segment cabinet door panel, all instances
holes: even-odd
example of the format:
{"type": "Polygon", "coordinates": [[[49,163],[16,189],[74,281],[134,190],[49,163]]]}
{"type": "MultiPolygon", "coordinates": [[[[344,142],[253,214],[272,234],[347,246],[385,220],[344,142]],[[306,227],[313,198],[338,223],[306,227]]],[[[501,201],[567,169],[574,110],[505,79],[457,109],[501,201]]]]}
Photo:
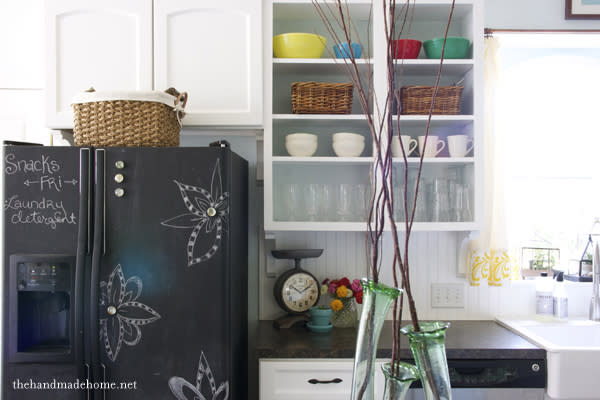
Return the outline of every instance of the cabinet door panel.
{"type": "Polygon", "coordinates": [[[100,2],[89,0],[57,0],[46,2],[46,97],[47,125],[54,128],[72,128],[73,122],[71,103],[73,96],[93,86],[97,91],[118,90],[152,90],[152,3],[148,0],[132,0],[125,2],[117,0],[107,0],[100,2]]]}
{"type": "Polygon", "coordinates": [[[262,121],[262,101],[261,2],[257,0],[238,0],[223,2],[203,0],[155,0],[154,14],[155,72],[155,88],[162,90],[172,86],[189,94],[184,125],[260,125],[262,121]]]}

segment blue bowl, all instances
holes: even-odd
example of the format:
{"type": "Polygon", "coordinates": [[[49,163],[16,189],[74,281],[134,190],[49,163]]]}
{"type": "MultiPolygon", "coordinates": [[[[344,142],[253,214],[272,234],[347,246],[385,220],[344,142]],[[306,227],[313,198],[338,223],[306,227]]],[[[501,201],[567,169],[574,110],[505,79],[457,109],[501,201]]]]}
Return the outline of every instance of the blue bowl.
{"type": "MultiPolygon", "coordinates": [[[[333,47],[336,58],[351,58],[350,48],[347,42],[337,44],[333,47]]],[[[352,42],[351,45],[352,50],[355,59],[361,58],[362,53],[362,48],[360,44],[352,42]]]]}

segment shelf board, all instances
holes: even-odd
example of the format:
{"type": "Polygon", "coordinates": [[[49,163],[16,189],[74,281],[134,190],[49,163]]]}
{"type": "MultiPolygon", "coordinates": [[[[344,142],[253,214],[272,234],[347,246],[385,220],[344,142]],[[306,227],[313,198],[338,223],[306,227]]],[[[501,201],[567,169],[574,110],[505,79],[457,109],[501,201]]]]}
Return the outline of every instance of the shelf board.
{"type": "MultiPolygon", "coordinates": [[[[431,120],[436,122],[441,121],[445,122],[454,121],[474,121],[474,115],[432,115],[431,120]]],[[[412,121],[427,122],[428,118],[428,115],[400,115],[400,120],[407,122],[412,121]]],[[[394,116],[394,119],[397,119],[397,116],[394,116]]]]}
{"type": "MultiPolygon", "coordinates": [[[[310,0],[273,0],[273,16],[275,20],[284,20],[315,19],[320,20],[310,0]]],[[[420,0],[414,7],[414,17],[415,21],[432,21],[446,22],[448,18],[448,14],[450,6],[450,2],[446,0],[420,0]]],[[[366,21],[370,16],[371,0],[349,0],[346,2],[350,5],[351,17],[355,20],[361,19],[366,21]]],[[[454,16],[455,20],[464,18],[472,12],[473,5],[468,2],[455,3],[454,12],[454,16]]]]}
{"type": "MultiPolygon", "coordinates": [[[[300,20],[304,19],[309,20],[316,20],[322,22],[314,6],[310,0],[273,0],[273,20],[300,20]]],[[[356,21],[359,20],[367,20],[371,13],[371,0],[349,0],[348,3],[352,19],[356,21]]]]}
{"type": "Polygon", "coordinates": [[[363,114],[273,114],[272,117],[273,120],[293,120],[326,121],[330,120],[335,121],[345,120],[362,121],[366,121],[366,116],[363,114]]]}
{"type": "MultiPolygon", "coordinates": [[[[474,163],[474,157],[454,157],[456,158],[448,157],[428,157],[423,159],[423,164],[469,164],[474,163]]],[[[410,164],[418,164],[420,159],[419,157],[409,157],[406,161],[410,164]]],[[[393,163],[403,163],[404,161],[402,157],[393,157],[393,163]]]]}
{"type": "MultiPolygon", "coordinates": [[[[342,164],[349,165],[369,165],[373,162],[373,157],[303,157],[281,156],[273,156],[272,159],[273,164],[295,164],[300,165],[313,164],[333,164],[338,165],[342,164]]],[[[423,158],[423,164],[469,164],[474,163],[474,158],[472,157],[455,158],[443,157],[438,157],[434,158],[423,158]]],[[[408,164],[418,164],[420,159],[417,157],[409,157],[407,160],[408,164]]],[[[403,164],[404,160],[400,157],[393,158],[393,163],[403,164]]]]}
{"type": "MultiPolygon", "coordinates": [[[[395,65],[395,69],[397,73],[401,73],[408,76],[434,76],[438,73],[440,63],[439,59],[406,59],[404,60],[396,60],[395,65]]],[[[474,61],[471,59],[447,59],[443,61],[442,76],[462,76],[474,67],[474,61]]]]}
{"type": "MultiPolygon", "coordinates": [[[[367,231],[367,227],[366,222],[313,222],[291,221],[272,221],[265,227],[265,231],[351,231],[362,232],[367,231]]],[[[448,232],[455,231],[471,231],[480,229],[479,225],[473,222],[415,222],[412,227],[412,232],[444,231],[448,232]]],[[[405,232],[405,226],[403,222],[397,222],[397,227],[398,231],[405,232]]],[[[386,224],[386,231],[390,231],[389,224],[386,224]]]]}
{"type": "Polygon", "coordinates": [[[273,164],[300,164],[298,165],[307,164],[333,164],[340,165],[338,164],[353,165],[369,165],[372,161],[372,157],[303,157],[281,156],[275,156],[272,158],[273,164]]]}
{"type": "MultiPolygon", "coordinates": [[[[317,74],[328,74],[338,72],[345,73],[346,64],[343,59],[327,58],[310,59],[304,58],[273,58],[273,74],[290,73],[317,74]]],[[[395,65],[396,72],[408,76],[418,77],[419,76],[435,76],[439,68],[439,59],[407,59],[405,60],[396,60],[395,65]]],[[[442,72],[442,76],[462,76],[474,67],[474,63],[472,59],[449,59],[444,61],[442,72]]],[[[363,73],[373,66],[373,60],[361,58],[356,61],[360,72],[363,73]]]]}
{"type": "MultiPolygon", "coordinates": [[[[307,120],[314,121],[337,120],[335,121],[343,120],[366,121],[366,116],[363,114],[272,114],[272,120],[307,120]]],[[[454,122],[458,121],[465,122],[470,122],[475,120],[474,115],[432,115],[431,120],[437,122],[454,122]]],[[[429,116],[425,115],[400,115],[401,122],[427,122],[429,116]]],[[[397,115],[393,117],[397,120],[397,115]]]]}
{"type": "MultiPolygon", "coordinates": [[[[281,126],[301,124],[305,122],[313,122],[317,124],[322,128],[339,128],[342,123],[347,126],[355,126],[361,128],[368,129],[366,117],[362,114],[273,114],[272,118],[274,126],[281,126]]],[[[430,127],[434,129],[443,127],[455,129],[460,129],[473,123],[475,119],[473,115],[432,115],[430,127]]],[[[402,127],[411,128],[425,128],[428,119],[428,115],[402,115],[400,118],[402,127]]],[[[398,118],[394,116],[394,121],[398,118]]]]}
{"type": "Polygon", "coordinates": [[[322,129],[334,129],[335,132],[342,130],[355,129],[368,130],[367,118],[362,114],[277,114],[272,115],[273,128],[281,129],[297,127],[293,129],[307,129],[307,122],[311,123],[322,129]]]}
{"type": "MultiPolygon", "coordinates": [[[[290,73],[316,74],[345,73],[346,64],[343,59],[325,58],[315,59],[299,58],[273,58],[273,74],[290,73]]],[[[368,68],[372,68],[372,59],[359,59],[355,61],[361,73],[367,72],[368,68]]]]}
{"type": "MultiPolygon", "coordinates": [[[[430,129],[443,128],[460,129],[468,125],[472,125],[475,120],[474,115],[433,115],[431,119],[430,129]]],[[[428,120],[428,115],[400,115],[400,121],[401,127],[410,128],[425,128],[428,120]]],[[[397,121],[397,116],[394,116],[394,121],[397,121]]]]}

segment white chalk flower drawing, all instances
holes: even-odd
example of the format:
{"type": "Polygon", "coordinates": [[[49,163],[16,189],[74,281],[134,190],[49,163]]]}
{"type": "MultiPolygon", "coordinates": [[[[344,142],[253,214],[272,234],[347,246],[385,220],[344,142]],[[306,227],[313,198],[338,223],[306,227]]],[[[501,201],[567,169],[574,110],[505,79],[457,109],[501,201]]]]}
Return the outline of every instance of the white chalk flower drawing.
{"type": "Polygon", "coordinates": [[[107,281],[100,281],[100,288],[100,337],[108,357],[111,361],[115,361],[123,345],[134,346],[138,344],[142,337],[141,326],[149,324],[162,317],[152,308],[138,301],[138,299],[142,292],[142,281],[138,276],[132,276],[126,281],[120,263],[115,268],[109,276],[107,281]]]}
{"type": "Polygon", "coordinates": [[[207,261],[218,251],[223,232],[227,228],[229,211],[229,192],[223,192],[219,159],[217,160],[213,171],[210,192],[202,188],[174,181],[179,189],[184,203],[189,212],[177,216],[160,223],[171,228],[188,229],[193,228],[187,244],[187,255],[188,267],[207,261]],[[198,256],[196,252],[196,242],[199,237],[214,232],[214,239],[209,248],[198,256]]]}
{"type": "Polygon", "coordinates": [[[229,394],[229,382],[225,381],[217,387],[216,382],[207,360],[203,351],[201,353],[195,385],[189,382],[183,378],[174,376],[169,379],[168,383],[172,393],[177,400],[228,400],[229,394]],[[207,378],[209,388],[204,385],[205,391],[210,390],[210,393],[202,393],[203,383],[204,378],[207,378]],[[183,391],[189,392],[189,397],[183,391]]]}

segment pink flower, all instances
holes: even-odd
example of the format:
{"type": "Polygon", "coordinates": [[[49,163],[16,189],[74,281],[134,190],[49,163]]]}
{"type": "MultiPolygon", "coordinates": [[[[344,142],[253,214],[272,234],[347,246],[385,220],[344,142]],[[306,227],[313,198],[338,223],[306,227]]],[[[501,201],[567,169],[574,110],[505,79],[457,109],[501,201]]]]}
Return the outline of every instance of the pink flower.
{"type": "Polygon", "coordinates": [[[362,286],[359,279],[355,279],[352,281],[351,288],[354,293],[362,291],[362,286]]]}
{"type": "Polygon", "coordinates": [[[337,283],[333,283],[333,282],[329,284],[329,290],[328,288],[329,293],[334,294],[335,294],[336,290],[338,286],[337,283]]]}

